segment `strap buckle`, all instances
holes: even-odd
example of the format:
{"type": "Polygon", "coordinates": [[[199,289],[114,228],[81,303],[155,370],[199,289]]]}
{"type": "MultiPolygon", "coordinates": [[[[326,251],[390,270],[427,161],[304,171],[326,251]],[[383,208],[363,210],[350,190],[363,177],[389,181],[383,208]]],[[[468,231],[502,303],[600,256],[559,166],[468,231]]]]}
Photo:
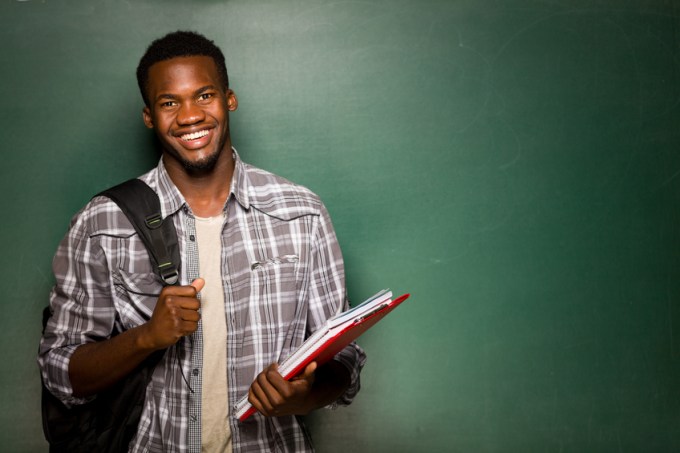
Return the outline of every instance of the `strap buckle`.
{"type": "Polygon", "coordinates": [[[162,224],[163,220],[160,213],[156,213],[146,217],[145,222],[146,226],[150,229],[155,229],[159,228],[162,224]]]}

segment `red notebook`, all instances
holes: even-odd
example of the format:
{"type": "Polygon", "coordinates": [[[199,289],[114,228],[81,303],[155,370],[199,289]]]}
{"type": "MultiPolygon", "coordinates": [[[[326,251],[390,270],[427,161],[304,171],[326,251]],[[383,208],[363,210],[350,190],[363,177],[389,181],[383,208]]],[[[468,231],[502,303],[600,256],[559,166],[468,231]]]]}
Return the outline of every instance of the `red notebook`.
{"type": "MultiPolygon", "coordinates": [[[[283,378],[288,380],[301,373],[310,362],[316,361],[318,366],[327,362],[348,345],[409,297],[409,294],[405,294],[393,300],[391,291],[383,290],[361,304],[327,320],[326,324],[311,336],[292,354],[279,365],[279,371],[283,378]]],[[[247,393],[237,404],[236,416],[240,421],[244,421],[255,412],[255,408],[248,402],[247,393]]]]}

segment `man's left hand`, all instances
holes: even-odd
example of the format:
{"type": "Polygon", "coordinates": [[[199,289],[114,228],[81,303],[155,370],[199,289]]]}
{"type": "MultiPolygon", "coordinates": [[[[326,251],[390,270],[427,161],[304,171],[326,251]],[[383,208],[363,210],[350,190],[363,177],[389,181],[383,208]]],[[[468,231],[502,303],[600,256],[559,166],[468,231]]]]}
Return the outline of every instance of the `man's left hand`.
{"type": "Polygon", "coordinates": [[[249,389],[249,402],[261,413],[266,416],[304,415],[312,411],[316,406],[312,400],[311,395],[315,379],[316,362],[312,362],[304,369],[303,373],[286,382],[278,371],[277,363],[272,364],[259,374],[249,389]]]}

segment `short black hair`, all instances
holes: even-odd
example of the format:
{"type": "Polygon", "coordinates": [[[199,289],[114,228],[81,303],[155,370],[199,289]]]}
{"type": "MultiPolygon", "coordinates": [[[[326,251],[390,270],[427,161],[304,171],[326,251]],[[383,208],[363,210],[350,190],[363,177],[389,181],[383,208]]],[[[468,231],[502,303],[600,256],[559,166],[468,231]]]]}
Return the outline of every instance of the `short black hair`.
{"type": "Polygon", "coordinates": [[[224,56],[220,48],[204,36],[198,33],[190,31],[175,31],[153,41],[149,46],[140,61],[136,71],[137,79],[140,91],[146,105],[149,106],[149,101],[146,93],[149,76],[149,68],[156,63],[178,57],[197,56],[208,56],[214,60],[220,78],[224,88],[228,88],[229,84],[227,69],[224,56]]]}

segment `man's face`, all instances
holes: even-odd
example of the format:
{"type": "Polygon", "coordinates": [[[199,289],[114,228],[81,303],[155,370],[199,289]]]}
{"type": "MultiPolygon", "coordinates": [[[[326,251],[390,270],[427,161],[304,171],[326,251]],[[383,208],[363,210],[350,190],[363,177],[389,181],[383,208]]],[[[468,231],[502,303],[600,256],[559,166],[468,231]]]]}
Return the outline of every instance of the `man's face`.
{"type": "Polygon", "coordinates": [[[149,78],[147,92],[150,105],[143,109],[143,118],[146,126],[154,129],[161,143],[165,156],[175,160],[187,171],[211,172],[225,148],[230,147],[228,120],[228,111],[234,111],[237,107],[237,101],[233,92],[222,85],[214,61],[208,56],[191,56],[179,57],[153,64],[149,69],[149,78]]]}

